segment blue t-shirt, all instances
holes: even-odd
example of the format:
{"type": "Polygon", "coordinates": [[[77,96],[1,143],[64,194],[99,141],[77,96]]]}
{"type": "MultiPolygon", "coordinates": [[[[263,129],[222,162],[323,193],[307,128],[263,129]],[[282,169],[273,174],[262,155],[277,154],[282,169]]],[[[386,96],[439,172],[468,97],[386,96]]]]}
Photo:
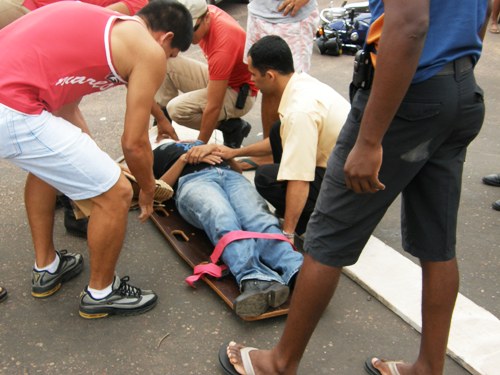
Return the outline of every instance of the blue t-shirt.
{"type": "MultiPolygon", "coordinates": [[[[430,0],[430,24],[424,47],[419,62],[418,68],[412,83],[421,82],[435,75],[449,62],[468,55],[472,56],[474,63],[478,61],[482,48],[482,42],[478,34],[485,21],[488,0],[430,0]]],[[[372,23],[384,13],[384,7],[383,0],[369,0],[372,17],[372,23]]]]}

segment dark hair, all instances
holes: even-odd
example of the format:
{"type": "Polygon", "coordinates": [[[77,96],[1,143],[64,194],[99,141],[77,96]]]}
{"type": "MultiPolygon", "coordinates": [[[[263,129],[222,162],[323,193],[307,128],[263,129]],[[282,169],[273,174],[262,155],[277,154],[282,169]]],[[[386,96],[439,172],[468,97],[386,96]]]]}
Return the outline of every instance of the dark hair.
{"type": "Polygon", "coordinates": [[[152,0],[136,14],[147,21],[149,27],[154,31],[173,32],[174,36],[171,44],[172,48],[178,48],[182,51],[186,51],[191,44],[193,33],[193,25],[192,16],[184,5],[175,0],[152,0]]]}
{"type": "Polygon", "coordinates": [[[294,64],[291,51],[287,43],[280,37],[276,35],[269,35],[262,38],[252,45],[247,54],[251,57],[252,66],[262,74],[264,74],[269,70],[275,70],[281,74],[288,75],[286,74],[294,73],[294,64]]]}

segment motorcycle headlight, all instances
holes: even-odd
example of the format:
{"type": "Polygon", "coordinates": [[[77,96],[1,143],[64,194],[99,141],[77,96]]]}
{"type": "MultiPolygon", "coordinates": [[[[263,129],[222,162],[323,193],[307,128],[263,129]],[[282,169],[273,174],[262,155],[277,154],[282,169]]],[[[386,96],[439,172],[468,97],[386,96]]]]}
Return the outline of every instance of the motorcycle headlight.
{"type": "Polygon", "coordinates": [[[354,32],[351,33],[350,37],[352,41],[358,41],[359,39],[359,35],[358,33],[354,31],[354,32]]]}

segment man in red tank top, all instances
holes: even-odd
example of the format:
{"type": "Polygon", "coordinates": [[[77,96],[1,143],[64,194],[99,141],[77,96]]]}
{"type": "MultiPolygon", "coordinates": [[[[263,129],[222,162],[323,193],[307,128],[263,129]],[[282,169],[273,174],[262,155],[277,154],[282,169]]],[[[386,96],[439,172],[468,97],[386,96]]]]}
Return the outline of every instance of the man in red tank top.
{"type": "Polygon", "coordinates": [[[144,312],[156,306],[156,293],[127,285],[128,277],[120,278],[115,275],[115,267],[123,244],[132,191],[130,184],[114,161],[98,147],[91,137],[78,105],[82,96],[127,83],[127,106],[121,143],[126,162],[140,186],[139,204],[141,211],[139,219],[144,221],[151,215],[155,182],[152,172],[152,153],[148,137],[149,117],[155,94],[165,76],[165,60],[188,48],[192,38],[192,19],[186,8],[174,0],[153,0],[134,17],[121,16],[109,10],[78,2],[64,2],[48,5],[23,17],[0,31],[0,72],[0,156],[28,171],[25,192],[25,202],[35,250],[35,264],[33,270],[32,295],[39,298],[48,297],[57,291],[62,283],[79,274],[83,267],[83,255],[55,249],[52,237],[56,192],[60,191],[75,201],[88,199],[92,202],[88,230],[88,244],[91,257],[90,280],[80,298],[80,316],[87,318],[99,318],[114,314],[135,314],[144,312]]]}

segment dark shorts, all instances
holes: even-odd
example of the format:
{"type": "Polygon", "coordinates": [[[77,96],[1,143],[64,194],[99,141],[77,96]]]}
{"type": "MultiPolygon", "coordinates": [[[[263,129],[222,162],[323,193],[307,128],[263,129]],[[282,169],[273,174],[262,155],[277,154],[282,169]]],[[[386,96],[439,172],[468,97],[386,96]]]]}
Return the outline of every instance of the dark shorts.
{"type": "Polygon", "coordinates": [[[446,261],[455,257],[457,215],[460,197],[463,165],[467,146],[479,132],[484,118],[484,107],[482,91],[475,82],[473,68],[463,72],[436,76],[424,82],[411,86],[383,140],[383,163],[378,177],[387,189],[373,194],[358,194],[346,189],[343,170],[346,159],[355,142],[369,92],[359,90],[353,100],[352,108],[330,158],[315,210],[309,221],[304,249],[316,260],[326,265],[340,267],[355,264],[370,236],[392,202],[402,193],[401,220],[403,247],[406,251],[422,260],[433,261],[446,261]]]}

